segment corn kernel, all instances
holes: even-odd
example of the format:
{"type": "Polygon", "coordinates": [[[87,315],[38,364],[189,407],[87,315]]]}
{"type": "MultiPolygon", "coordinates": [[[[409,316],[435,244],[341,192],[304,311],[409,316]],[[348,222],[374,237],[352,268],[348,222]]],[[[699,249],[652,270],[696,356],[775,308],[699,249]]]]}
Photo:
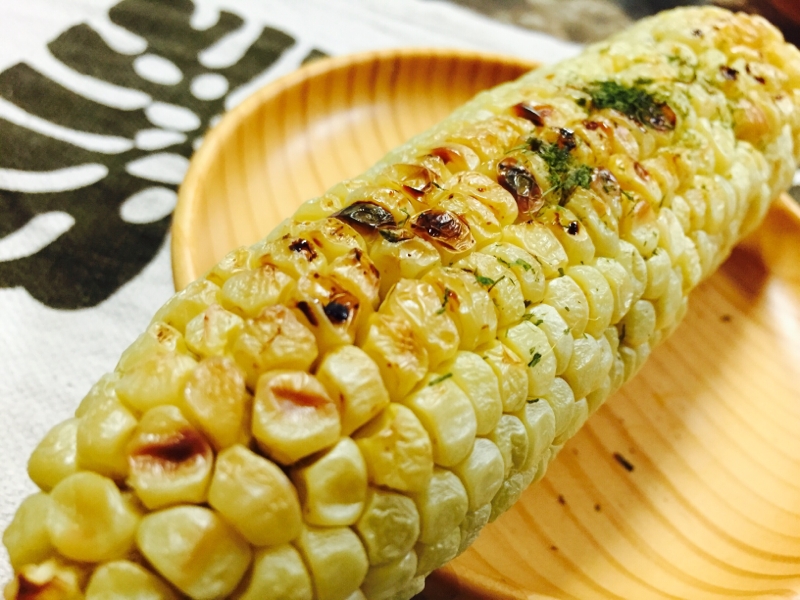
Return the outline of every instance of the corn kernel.
{"type": "Polygon", "coordinates": [[[451,469],[458,476],[464,485],[469,499],[469,509],[473,511],[490,502],[502,485],[505,467],[501,453],[493,442],[484,438],[477,438],[469,455],[462,461],[451,469]]]}
{"type": "Polygon", "coordinates": [[[196,317],[217,301],[218,295],[220,290],[219,286],[205,279],[200,279],[191,283],[184,289],[174,296],[159,309],[151,321],[151,323],[163,322],[179,331],[184,331],[188,322],[196,317]]]}
{"type": "Polygon", "coordinates": [[[419,541],[426,543],[433,543],[442,538],[454,527],[459,526],[467,514],[469,502],[466,490],[458,477],[449,470],[436,468],[428,486],[422,491],[410,495],[416,504],[420,518],[420,530],[419,541]]]}
{"type": "Polygon", "coordinates": [[[54,549],[51,543],[46,525],[46,521],[51,501],[47,494],[38,492],[25,498],[20,505],[12,520],[3,533],[2,540],[8,552],[12,567],[17,571],[27,564],[40,563],[54,553],[54,549]]]}
{"type": "Polygon", "coordinates": [[[76,435],[77,464],[81,470],[92,470],[113,479],[122,480],[128,475],[128,467],[127,445],[137,425],[137,419],[116,397],[110,396],[102,401],[97,403],[85,412],[79,422],[76,435]]]}
{"type": "Polygon", "coordinates": [[[239,316],[226,310],[217,304],[213,304],[186,324],[185,333],[185,343],[190,350],[199,356],[206,357],[220,355],[225,353],[232,341],[239,336],[244,327],[244,320],[239,316]]]}
{"type": "Polygon", "coordinates": [[[492,511],[492,505],[488,503],[475,510],[469,511],[460,526],[461,536],[461,542],[459,547],[458,554],[463,553],[477,538],[481,530],[489,521],[492,511]]]}
{"type": "Polygon", "coordinates": [[[293,546],[286,544],[272,548],[264,548],[255,552],[251,573],[241,593],[234,594],[235,600],[313,600],[314,596],[311,578],[299,553],[293,546]]]}
{"type": "Polygon", "coordinates": [[[363,546],[357,535],[350,528],[319,528],[307,527],[301,534],[296,544],[310,570],[316,596],[316,600],[345,600],[358,589],[367,574],[369,563],[363,546]]]}
{"type": "Polygon", "coordinates": [[[295,282],[291,277],[269,264],[265,264],[257,268],[244,270],[233,274],[222,286],[219,296],[221,305],[227,310],[244,318],[253,318],[258,317],[262,310],[286,300],[294,287],[295,282]]]}
{"type": "Polygon", "coordinates": [[[413,501],[404,495],[371,488],[368,494],[363,513],[354,528],[364,543],[371,565],[380,565],[399,559],[410,551],[419,537],[420,529],[419,513],[413,501]]]}
{"type": "Polygon", "coordinates": [[[528,364],[526,372],[528,380],[527,398],[538,397],[548,388],[554,377],[557,366],[557,362],[546,334],[527,319],[500,333],[501,340],[518,356],[528,364]]]}
{"type": "Polygon", "coordinates": [[[77,431],[80,420],[74,417],[56,425],[48,432],[32,453],[28,463],[28,474],[33,482],[44,491],[49,491],[65,478],[77,472],[77,431]]]}
{"type": "Polygon", "coordinates": [[[126,560],[119,560],[100,565],[93,573],[86,589],[86,600],[177,600],[177,596],[170,587],[155,575],[139,565],[126,560]]]}
{"type": "Polygon", "coordinates": [[[409,585],[416,574],[417,568],[417,554],[412,550],[402,557],[386,564],[371,566],[361,586],[361,591],[365,600],[387,600],[393,597],[395,593],[409,585]]]}
{"type": "Polygon", "coordinates": [[[519,409],[524,403],[528,394],[529,381],[526,362],[523,362],[519,356],[498,340],[477,349],[478,354],[491,366],[499,382],[504,412],[513,412],[519,409]]]}
{"type": "Polygon", "coordinates": [[[476,435],[486,435],[493,430],[502,413],[503,407],[497,376],[487,362],[473,352],[461,351],[454,358],[439,369],[452,375],[452,379],[466,395],[472,404],[476,418],[476,435]]]}
{"type": "Polygon", "coordinates": [[[524,469],[528,457],[529,449],[528,436],[525,427],[518,417],[508,414],[504,414],[499,421],[496,428],[486,437],[496,444],[502,455],[504,464],[504,479],[524,469]]]}
{"type": "Polygon", "coordinates": [[[461,543],[461,531],[458,526],[453,528],[444,536],[434,543],[416,543],[415,550],[417,557],[417,575],[426,575],[445,564],[457,556],[461,543]]]}

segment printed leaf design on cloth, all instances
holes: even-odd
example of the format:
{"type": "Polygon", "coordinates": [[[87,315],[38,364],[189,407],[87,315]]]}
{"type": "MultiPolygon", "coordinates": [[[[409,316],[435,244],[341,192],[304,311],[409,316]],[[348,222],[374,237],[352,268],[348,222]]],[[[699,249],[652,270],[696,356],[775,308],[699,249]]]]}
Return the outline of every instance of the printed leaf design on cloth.
{"type": "Polygon", "coordinates": [[[190,22],[195,6],[190,0],[124,0],[110,9],[109,18],[115,24],[147,41],[147,48],[136,54],[123,54],[112,49],[95,29],[83,23],[70,28],[47,45],[52,55],[73,81],[88,77],[150,98],[140,108],[124,109],[94,100],[75,84],[69,88],[22,62],[0,72],[0,115],[23,115],[17,119],[0,117],[0,137],[4,151],[0,153],[0,288],[22,286],[35,298],[52,307],[70,309],[95,306],[136,275],[152,260],[162,243],[169,226],[177,185],[181,180],[194,148],[211,121],[225,110],[226,97],[270,67],[295,41],[291,35],[266,26],[237,60],[203,61],[203,52],[244,27],[243,17],[221,10],[216,23],[204,30],[194,29],[190,22]],[[8,246],[18,238],[38,236],[25,230],[45,227],[51,215],[56,239],[43,247],[9,251],[8,246]]]}

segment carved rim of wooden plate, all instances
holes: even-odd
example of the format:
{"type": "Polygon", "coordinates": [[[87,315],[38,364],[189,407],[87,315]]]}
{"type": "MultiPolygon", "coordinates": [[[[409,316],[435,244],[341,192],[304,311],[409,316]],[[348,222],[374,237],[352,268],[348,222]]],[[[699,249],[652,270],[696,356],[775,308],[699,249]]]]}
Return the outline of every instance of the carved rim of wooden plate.
{"type": "MultiPolygon", "coordinates": [[[[763,226],[735,250],[720,270],[693,293],[686,318],[669,340],[654,350],[643,370],[607,402],[564,448],[542,481],[528,489],[512,509],[489,526],[467,552],[432,575],[422,596],[430,600],[546,598],[573,599],[646,599],[781,598],[800,595],[800,209],[785,195],[771,209],[763,226]]],[[[341,179],[358,174],[399,143],[432,125],[480,90],[516,77],[533,65],[517,59],[450,50],[391,50],[320,60],[266,86],[222,119],[195,156],[180,192],[174,219],[172,247],[176,287],[183,288],[235,246],[256,242],[299,205],[341,179]]]]}

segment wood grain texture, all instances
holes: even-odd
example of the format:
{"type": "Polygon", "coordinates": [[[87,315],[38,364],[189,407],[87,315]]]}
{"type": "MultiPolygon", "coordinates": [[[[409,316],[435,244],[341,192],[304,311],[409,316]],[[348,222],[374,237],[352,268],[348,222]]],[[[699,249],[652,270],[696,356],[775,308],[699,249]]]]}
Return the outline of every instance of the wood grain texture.
{"type": "MultiPolygon", "coordinates": [[[[670,339],[655,350],[639,375],[606,403],[565,447],[542,482],[531,487],[507,514],[486,528],[472,549],[430,577],[423,597],[432,600],[547,598],[572,599],[629,599],[800,598],[800,391],[800,210],[785,197],[771,211],[765,224],[735,251],[719,272],[693,292],[687,317],[670,339]]],[[[196,155],[180,192],[173,228],[173,263],[177,289],[194,280],[231,248],[256,241],[293,212],[298,204],[342,179],[359,173],[390,149],[439,120],[479,90],[515,77],[531,66],[517,60],[459,52],[406,50],[381,52],[319,61],[262,89],[221,121],[196,155]]]]}

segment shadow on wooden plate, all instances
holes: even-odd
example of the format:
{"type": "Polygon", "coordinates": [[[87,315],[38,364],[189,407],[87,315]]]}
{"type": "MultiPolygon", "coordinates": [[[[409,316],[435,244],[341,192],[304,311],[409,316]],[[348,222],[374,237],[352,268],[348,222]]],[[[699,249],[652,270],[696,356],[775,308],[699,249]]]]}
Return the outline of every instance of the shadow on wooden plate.
{"type": "MultiPolygon", "coordinates": [[[[561,453],[542,482],[530,488],[508,513],[486,528],[472,549],[430,577],[423,596],[429,600],[546,598],[701,599],[738,597],[781,598],[800,596],[800,212],[784,197],[771,211],[765,224],[693,295],[687,317],[672,337],[655,351],[639,375],[606,403],[561,453]]],[[[392,148],[431,125],[480,90],[519,76],[532,65],[515,59],[457,51],[400,50],[321,60],[267,86],[222,119],[195,156],[180,192],[173,227],[173,267],[178,290],[196,278],[232,248],[259,240],[299,205],[341,179],[358,174],[392,148]]]]}

